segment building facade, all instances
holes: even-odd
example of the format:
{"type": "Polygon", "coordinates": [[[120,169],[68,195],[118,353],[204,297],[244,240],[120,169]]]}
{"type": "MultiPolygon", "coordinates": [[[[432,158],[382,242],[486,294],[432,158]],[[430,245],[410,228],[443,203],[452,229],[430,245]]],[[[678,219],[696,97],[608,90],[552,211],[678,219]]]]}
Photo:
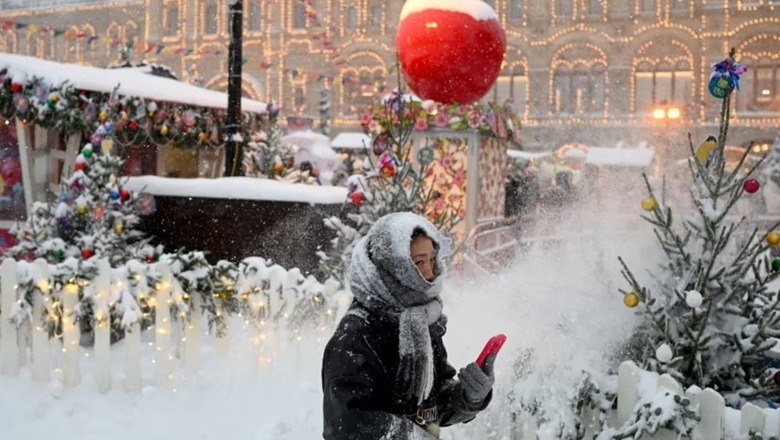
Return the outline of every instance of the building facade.
{"type": "MultiPolygon", "coordinates": [[[[755,141],[757,150],[771,142],[780,127],[780,0],[490,0],[507,33],[507,59],[494,89],[485,99],[501,103],[510,97],[523,120],[523,146],[530,150],[550,150],[571,142],[602,146],[645,141],[674,155],[687,153],[687,132],[696,139],[715,131],[719,103],[706,91],[711,63],[724,59],[730,47],[737,49],[737,58],[751,70],[744,76],[736,100],[729,145],[746,145],[755,141]]],[[[251,98],[278,102],[285,113],[317,115],[322,88],[328,89],[335,131],[358,130],[358,111],[396,85],[394,35],[403,0],[244,0],[244,94],[251,98]]],[[[167,65],[182,78],[215,89],[227,88],[228,0],[124,0],[102,1],[52,0],[0,0],[1,50],[67,62],[104,66],[118,62],[124,51],[129,59],[167,65]]]]}

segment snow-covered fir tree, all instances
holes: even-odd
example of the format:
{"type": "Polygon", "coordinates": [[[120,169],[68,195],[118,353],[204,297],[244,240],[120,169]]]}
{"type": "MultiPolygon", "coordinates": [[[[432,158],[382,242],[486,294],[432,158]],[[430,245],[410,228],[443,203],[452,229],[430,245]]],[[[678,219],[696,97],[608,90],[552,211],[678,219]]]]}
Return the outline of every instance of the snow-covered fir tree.
{"type": "Polygon", "coordinates": [[[282,131],[274,119],[268,119],[261,130],[256,133],[253,138],[243,149],[243,168],[246,176],[272,179],[295,183],[316,184],[316,178],[311,175],[312,170],[295,163],[295,156],[298,150],[296,146],[283,144],[281,140],[282,131]]]}
{"type": "Polygon", "coordinates": [[[762,174],[768,177],[776,186],[780,187],[780,132],[779,132],[770,148],[765,160],[765,164],[763,169],[762,174]]]}
{"type": "MultiPolygon", "coordinates": [[[[731,92],[722,101],[719,130],[695,148],[691,141],[689,165],[692,179],[689,192],[696,212],[682,214],[666,204],[662,191],[657,191],[645,176],[648,194],[642,202],[646,220],[654,226],[656,237],[668,260],[655,272],[653,285],[642,285],[622,259],[623,274],[630,288],[623,291],[625,305],[637,308],[640,321],[629,350],[636,363],[651,371],[669,374],[684,386],[710,387],[721,393],[729,404],[736,405],[746,399],[777,400],[780,396],[775,376],[777,370],[767,366],[766,357],[780,335],[780,294],[767,286],[780,275],[780,259],[773,258],[770,251],[780,244],[778,225],[748,226],[751,219],[732,215],[735,204],[743,197],[754,197],[760,183],[754,178],[755,168],[744,171],[748,150],[736,166],[728,166],[724,154],[729,127],[731,92]]],[[[692,414],[677,401],[674,412],[676,423],[692,414]]],[[[638,407],[629,423],[651,420],[638,407]]],[[[731,57],[724,62],[739,73],[741,68],[731,57]]],[[[627,427],[613,435],[629,434],[638,427],[627,427]]]]}
{"type": "Polygon", "coordinates": [[[45,258],[51,264],[59,263],[70,257],[86,260],[94,258],[107,258],[112,266],[120,265],[149,251],[148,239],[136,228],[140,222],[139,211],[140,195],[124,188],[121,176],[122,159],[110,152],[110,139],[103,139],[110,131],[110,126],[104,124],[76,158],[73,173],[62,181],[56,201],[50,204],[41,202],[35,203],[29,220],[24,224],[16,225],[13,230],[18,243],[7,250],[6,254],[21,259],[45,258]]]}

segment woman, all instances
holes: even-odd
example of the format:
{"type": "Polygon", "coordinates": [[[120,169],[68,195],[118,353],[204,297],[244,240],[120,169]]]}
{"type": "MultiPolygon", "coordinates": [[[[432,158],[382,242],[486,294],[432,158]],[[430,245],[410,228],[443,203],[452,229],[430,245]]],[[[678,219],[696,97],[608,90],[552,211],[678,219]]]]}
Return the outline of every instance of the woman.
{"type": "Polygon", "coordinates": [[[394,213],[381,218],[357,244],[353,252],[350,270],[350,282],[354,300],[325,349],[322,373],[324,400],[324,440],[405,440],[438,438],[439,427],[469,421],[488,405],[492,395],[494,355],[490,355],[482,370],[475,362],[463,368],[455,380],[455,370],[447,362],[447,354],[442,339],[446,329],[446,319],[442,312],[441,288],[444,266],[438,252],[441,238],[435,227],[423,217],[409,213],[394,213]]]}

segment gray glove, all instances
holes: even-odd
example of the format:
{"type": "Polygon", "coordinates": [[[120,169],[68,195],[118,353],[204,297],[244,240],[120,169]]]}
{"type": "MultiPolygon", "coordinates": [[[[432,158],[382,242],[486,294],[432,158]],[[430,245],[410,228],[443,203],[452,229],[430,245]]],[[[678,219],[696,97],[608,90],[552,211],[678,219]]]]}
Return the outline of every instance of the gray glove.
{"type": "Polygon", "coordinates": [[[476,362],[469,364],[465,367],[460,369],[458,376],[466,399],[471,403],[477,404],[483,402],[491,390],[495,380],[493,369],[496,357],[495,353],[487,356],[484,367],[480,368],[476,362]]]}

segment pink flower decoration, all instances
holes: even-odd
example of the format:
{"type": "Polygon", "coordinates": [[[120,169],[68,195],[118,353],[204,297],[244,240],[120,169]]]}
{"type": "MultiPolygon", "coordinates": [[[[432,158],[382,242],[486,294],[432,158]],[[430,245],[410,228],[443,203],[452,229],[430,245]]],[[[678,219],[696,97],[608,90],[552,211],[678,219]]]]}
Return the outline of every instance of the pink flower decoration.
{"type": "Polygon", "coordinates": [[[434,123],[437,127],[446,127],[449,123],[450,116],[449,115],[444,109],[440,109],[435,118],[434,123]]]}
{"type": "Polygon", "coordinates": [[[479,127],[481,120],[481,116],[479,112],[475,109],[470,112],[468,116],[468,123],[471,128],[475,128],[479,127]]]}
{"type": "Polygon", "coordinates": [[[362,113],[361,117],[360,122],[363,127],[368,126],[369,124],[373,119],[373,114],[372,109],[368,108],[362,113]]]}
{"type": "Polygon", "coordinates": [[[454,174],[453,179],[453,184],[457,186],[460,186],[464,184],[466,179],[465,180],[465,175],[461,169],[454,174]]]}
{"type": "Polygon", "coordinates": [[[449,168],[452,164],[452,158],[450,155],[446,155],[441,158],[440,161],[441,166],[445,168],[449,168]]]}
{"type": "Polygon", "coordinates": [[[368,126],[368,131],[374,134],[379,134],[383,131],[382,127],[377,121],[372,119],[369,123],[368,126]]]}
{"type": "Polygon", "coordinates": [[[418,118],[417,118],[415,122],[414,129],[418,131],[424,131],[428,130],[428,122],[427,118],[422,117],[418,118]]]}

